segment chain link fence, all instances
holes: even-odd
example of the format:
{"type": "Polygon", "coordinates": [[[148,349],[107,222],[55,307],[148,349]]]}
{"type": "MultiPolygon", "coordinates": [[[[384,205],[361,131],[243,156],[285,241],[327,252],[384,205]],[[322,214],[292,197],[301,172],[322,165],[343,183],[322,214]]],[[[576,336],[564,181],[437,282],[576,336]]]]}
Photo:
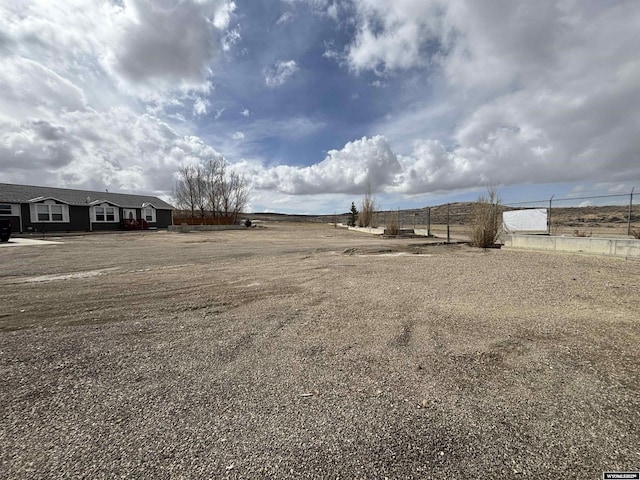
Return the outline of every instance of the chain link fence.
{"type": "MultiPolygon", "coordinates": [[[[554,195],[546,199],[518,202],[501,203],[499,207],[501,211],[541,208],[547,211],[547,234],[570,236],[632,236],[638,238],[640,234],[640,187],[635,187],[626,193],[570,196],[562,197],[554,195]]],[[[428,235],[453,241],[467,241],[470,237],[472,226],[474,202],[455,202],[442,205],[412,209],[375,211],[375,227],[397,224],[399,231],[413,230],[418,235],[428,235]]],[[[342,214],[333,218],[346,224],[348,218],[342,214]]]]}
{"type": "Polygon", "coordinates": [[[553,195],[547,199],[543,200],[505,204],[506,208],[512,209],[527,208],[547,208],[548,224],[548,234],[555,235],[570,235],[583,237],[594,236],[640,236],[640,188],[634,187],[627,193],[557,197],[553,195]]]}

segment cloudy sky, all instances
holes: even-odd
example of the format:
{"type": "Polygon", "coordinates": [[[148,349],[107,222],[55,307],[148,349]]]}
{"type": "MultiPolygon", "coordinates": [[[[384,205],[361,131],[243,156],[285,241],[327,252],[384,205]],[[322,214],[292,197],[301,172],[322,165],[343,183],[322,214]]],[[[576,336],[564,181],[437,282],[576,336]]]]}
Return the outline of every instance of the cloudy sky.
{"type": "Polygon", "coordinates": [[[417,207],[458,199],[474,199],[488,183],[500,185],[505,200],[519,201],[583,192],[619,192],[640,184],[640,6],[637,0],[234,0],[20,0],[0,3],[0,182],[144,193],[170,198],[178,166],[222,155],[252,182],[252,211],[327,213],[345,211],[369,189],[383,208],[417,207]]]}

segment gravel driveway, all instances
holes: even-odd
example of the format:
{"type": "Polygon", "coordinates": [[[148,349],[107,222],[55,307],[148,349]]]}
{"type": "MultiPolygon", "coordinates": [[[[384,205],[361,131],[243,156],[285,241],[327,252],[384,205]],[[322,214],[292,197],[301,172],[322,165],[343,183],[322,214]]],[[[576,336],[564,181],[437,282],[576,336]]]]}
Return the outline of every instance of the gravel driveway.
{"type": "Polygon", "coordinates": [[[0,478],[196,478],[329,478],[334,479],[523,478],[602,478],[603,470],[640,470],[640,262],[612,258],[495,250],[483,251],[459,245],[429,245],[422,239],[387,240],[322,225],[273,224],[261,229],[205,233],[136,233],[65,237],[62,244],[0,250],[0,478]]]}

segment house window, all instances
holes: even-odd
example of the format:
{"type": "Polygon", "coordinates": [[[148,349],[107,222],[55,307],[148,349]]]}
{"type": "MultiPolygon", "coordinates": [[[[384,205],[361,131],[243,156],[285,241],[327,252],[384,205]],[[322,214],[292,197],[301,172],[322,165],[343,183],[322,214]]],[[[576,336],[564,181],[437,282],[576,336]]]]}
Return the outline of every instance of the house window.
{"type": "Polygon", "coordinates": [[[63,210],[62,205],[37,205],[38,221],[51,222],[63,222],[63,210]]]}
{"type": "Polygon", "coordinates": [[[155,222],[156,220],[155,209],[151,207],[147,207],[143,209],[143,218],[148,222],[155,222]]]}
{"type": "Polygon", "coordinates": [[[94,209],[94,222],[114,222],[118,221],[117,208],[112,206],[95,206],[94,209]]]}
{"type": "Polygon", "coordinates": [[[12,206],[9,204],[0,204],[0,215],[12,215],[12,206]]]}
{"type": "Polygon", "coordinates": [[[51,203],[35,204],[35,216],[32,210],[32,220],[34,215],[38,222],[61,222],[68,223],[68,206],[66,205],[51,203]]]}

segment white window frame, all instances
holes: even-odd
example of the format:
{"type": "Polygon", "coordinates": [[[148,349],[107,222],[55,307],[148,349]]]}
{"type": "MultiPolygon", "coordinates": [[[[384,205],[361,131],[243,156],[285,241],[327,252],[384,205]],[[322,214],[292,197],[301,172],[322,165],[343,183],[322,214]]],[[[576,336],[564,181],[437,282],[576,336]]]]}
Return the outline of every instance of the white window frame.
{"type": "Polygon", "coordinates": [[[44,200],[46,201],[35,203],[30,203],[30,209],[31,223],[69,223],[69,208],[67,204],[62,203],[58,203],[54,200],[44,200]],[[40,219],[39,214],[44,213],[43,210],[46,210],[47,220],[40,219]],[[53,219],[53,214],[61,214],[61,219],[53,219]]]}
{"type": "Polygon", "coordinates": [[[123,209],[123,220],[137,220],[137,214],[136,209],[123,209]],[[129,217],[130,214],[132,214],[132,218],[129,217]]]}
{"type": "Polygon", "coordinates": [[[120,220],[119,215],[119,207],[106,203],[101,204],[92,206],[91,209],[91,217],[93,223],[119,223],[120,220]],[[110,209],[113,213],[113,219],[108,219],[108,213],[110,209]],[[103,219],[99,219],[98,216],[100,213],[103,219]]]}
{"type": "Polygon", "coordinates": [[[19,210],[19,205],[17,204],[4,203],[0,203],[0,207],[7,207],[8,205],[10,212],[8,213],[3,213],[2,209],[1,211],[0,209],[0,216],[18,216],[20,215],[19,210]]]}
{"type": "Polygon", "coordinates": [[[149,205],[142,208],[142,219],[148,222],[149,223],[155,223],[156,221],[156,210],[153,206],[149,205]],[[147,219],[147,212],[149,212],[150,210],[151,216],[150,214],[151,219],[147,219]]]}

